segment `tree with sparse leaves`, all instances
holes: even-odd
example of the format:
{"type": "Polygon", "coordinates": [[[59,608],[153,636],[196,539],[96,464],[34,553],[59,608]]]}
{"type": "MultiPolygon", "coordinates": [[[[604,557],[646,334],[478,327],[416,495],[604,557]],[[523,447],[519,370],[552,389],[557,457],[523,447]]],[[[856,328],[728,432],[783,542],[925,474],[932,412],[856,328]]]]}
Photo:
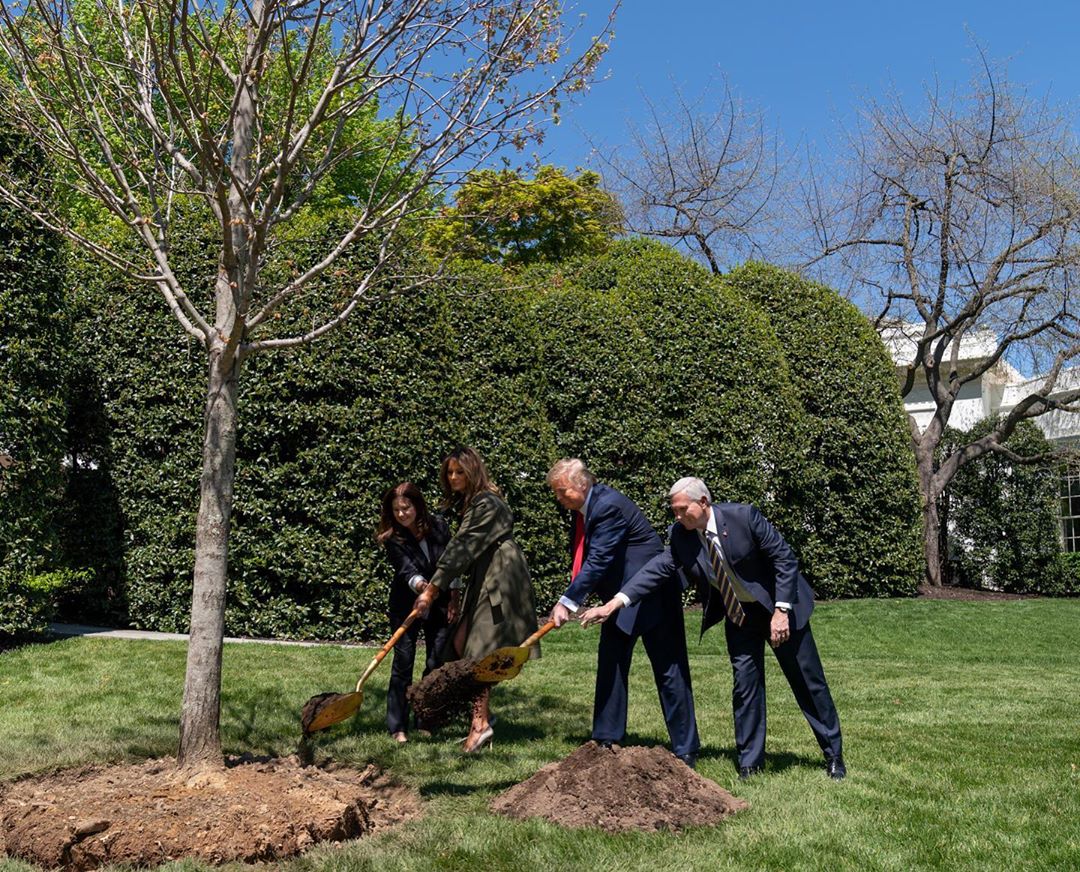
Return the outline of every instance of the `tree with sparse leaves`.
{"type": "Polygon", "coordinates": [[[928,90],[922,112],[912,112],[898,96],[867,105],[864,128],[851,142],[851,163],[833,179],[810,175],[805,188],[805,212],[811,219],[813,252],[806,267],[855,296],[876,314],[876,324],[903,367],[901,394],[931,404],[933,413],[925,429],[909,418],[910,442],[915,455],[922,499],[925,578],[930,585],[942,584],[940,497],[963,466],[991,454],[1018,464],[1028,459],[1008,443],[1020,423],[1050,412],[1074,409],[1080,390],[1062,374],[1080,355],[1080,308],[1075,291],[1080,263],[1080,153],[1069,119],[1053,106],[1033,101],[988,69],[966,94],[928,90]],[[1037,374],[1011,409],[987,427],[942,448],[949,417],[964,393],[1008,367],[1037,374]]]}
{"type": "MultiPolygon", "coordinates": [[[[222,765],[219,725],[222,639],[240,388],[245,361],[257,355],[304,346],[335,330],[380,288],[434,200],[498,151],[537,140],[562,98],[586,88],[606,47],[603,32],[579,50],[555,0],[453,0],[444,3],[305,0],[232,0],[206,5],[186,0],[28,0],[24,4],[0,0],[0,91],[18,126],[58,167],[58,198],[46,199],[6,164],[0,165],[0,198],[153,289],[206,356],[207,384],[191,622],[178,755],[181,767],[222,765]],[[372,152],[381,156],[368,191],[348,198],[339,236],[271,270],[279,251],[301,228],[341,169],[372,152]],[[172,261],[178,211],[197,209],[216,233],[199,281],[184,280],[172,261]],[[361,242],[366,255],[350,260],[356,277],[348,291],[311,310],[327,278],[361,242]],[[357,120],[374,105],[381,108],[376,142],[357,135],[357,120]],[[293,324],[303,310],[305,329],[287,333],[282,325],[293,324]],[[87,222],[86,203],[98,210],[87,222]]],[[[432,270],[394,277],[396,292],[405,294],[433,280],[432,270]]]]}
{"type": "Polygon", "coordinates": [[[629,151],[594,148],[606,182],[620,199],[628,230],[682,247],[706,264],[714,274],[749,258],[764,259],[776,230],[777,202],[785,167],[777,136],[769,131],[763,114],[741,101],[724,79],[717,90],[708,88],[698,100],[691,101],[678,91],[672,104],[660,107],[646,99],[647,121],[629,127],[629,151]]]}

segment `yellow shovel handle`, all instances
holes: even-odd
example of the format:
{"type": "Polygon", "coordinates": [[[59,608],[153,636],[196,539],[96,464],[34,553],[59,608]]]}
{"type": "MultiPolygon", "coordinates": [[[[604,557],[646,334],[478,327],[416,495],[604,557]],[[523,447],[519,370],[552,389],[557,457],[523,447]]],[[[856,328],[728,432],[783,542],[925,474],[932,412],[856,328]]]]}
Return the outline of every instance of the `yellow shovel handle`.
{"type": "Polygon", "coordinates": [[[550,620],[541,627],[524,641],[520,647],[530,647],[536,644],[542,637],[555,628],[555,624],[554,620],[550,620]]]}

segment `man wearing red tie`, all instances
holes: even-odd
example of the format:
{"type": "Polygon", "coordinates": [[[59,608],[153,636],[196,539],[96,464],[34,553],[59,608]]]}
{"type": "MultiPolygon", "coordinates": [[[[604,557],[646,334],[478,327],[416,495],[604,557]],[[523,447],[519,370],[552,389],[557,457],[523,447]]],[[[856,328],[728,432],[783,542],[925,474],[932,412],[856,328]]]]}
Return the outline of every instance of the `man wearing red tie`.
{"type": "MultiPolygon", "coordinates": [[[[602,626],[598,654],[592,733],[593,740],[608,745],[622,742],[626,732],[628,678],[634,646],[640,636],[650,660],[674,753],[693,768],[700,746],[696,723],[685,636],[680,586],[663,585],[631,606],[621,610],[617,619],[602,626]]],[[[622,585],[663,550],[659,537],[633,501],[597,480],[580,459],[569,458],[556,462],[546,478],[560,504],[571,514],[571,582],[550,616],[559,627],[572,617],[594,591],[605,600],[615,595],[622,585]]]]}
{"type": "Polygon", "coordinates": [[[670,530],[670,546],[625,583],[605,605],[588,610],[580,617],[584,625],[601,622],[666,587],[679,589],[678,579],[689,575],[706,594],[702,632],[722,621],[733,670],[733,715],[740,779],[747,779],[764,769],[766,726],[764,647],[768,642],[823,753],[827,774],[836,781],[846,777],[840,723],[808,621],[814,606],[813,592],[800,570],[792,549],[772,524],[752,505],[737,503],[713,504],[707,487],[699,478],[687,477],[675,482],[670,491],[670,505],[677,521],[670,530]]]}

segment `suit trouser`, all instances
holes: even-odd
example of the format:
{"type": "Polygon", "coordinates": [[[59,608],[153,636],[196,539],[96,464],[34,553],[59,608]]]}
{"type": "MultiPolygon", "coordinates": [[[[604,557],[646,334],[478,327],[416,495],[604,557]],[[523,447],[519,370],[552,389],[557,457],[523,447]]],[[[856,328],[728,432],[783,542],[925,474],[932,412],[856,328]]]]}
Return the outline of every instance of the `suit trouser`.
{"type": "MultiPolygon", "coordinates": [[[[727,646],[733,669],[733,688],[732,699],[735,739],[740,767],[763,767],[765,758],[766,706],[764,651],[769,633],[771,615],[757,603],[747,606],[747,621],[739,628],[729,620],[724,621],[727,646]]],[[[842,742],[838,715],[829,690],[814,639],[808,622],[803,628],[791,631],[789,639],[773,651],[794,695],[822,750],[826,757],[841,756],[842,742]]]]}
{"type": "MultiPolygon", "coordinates": [[[[406,699],[407,690],[412,682],[417,639],[422,628],[424,633],[426,654],[424,677],[441,665],[440,653],[447,640],[449,628],[445,619],[445,614],[432,609],[429,619],[415,621],[394,647],[391,671],[387,691],[387,708],[386,723],[390,734],[408,731],[408,707],[406,699]]],[[[396,629],[404,619],[406,615],[392,615],[390,623],[396,629]]]]}
{"type": "MultiPolygon", "coordinates": [[[[684,627],[680,608],[675,617],[659,621],[656,626],[640,635],[650,661],[673,751],[677,756],[696,755],[700,747],[695,714],[684,627]]],[[[614,620],[601,625],[594,704],[592,738],[599,742],[622,742],[625,736],[627,723],[628,681],[632,657],[638,634],[629,634],[619,629],[614,620]]]]}

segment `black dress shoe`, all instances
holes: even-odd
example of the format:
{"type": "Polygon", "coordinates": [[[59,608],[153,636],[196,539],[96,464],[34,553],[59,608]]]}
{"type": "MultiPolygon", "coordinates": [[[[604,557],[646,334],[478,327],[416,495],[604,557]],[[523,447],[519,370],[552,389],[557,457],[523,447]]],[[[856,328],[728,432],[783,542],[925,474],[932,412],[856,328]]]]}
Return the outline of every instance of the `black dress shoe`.
{"type": "Polygon", "coordinates": [[[826,759],[826,771],[829,777],[835,780],[841,780],[846,777],[847,771],[842,756],[839,756],[826,759]]]}
{"type": "Polygon", "coordinates": [[[763,768],[759,766],[740,766],[738,777],[740,781],[745,781],[763,772],[763,768]]]}
{"type": "Polygon", "coordinates": [[[683,755],[677,755],[680,760],[687,766],[692,769],[696,768],[697,755],[693,753],[683,755]]]}

